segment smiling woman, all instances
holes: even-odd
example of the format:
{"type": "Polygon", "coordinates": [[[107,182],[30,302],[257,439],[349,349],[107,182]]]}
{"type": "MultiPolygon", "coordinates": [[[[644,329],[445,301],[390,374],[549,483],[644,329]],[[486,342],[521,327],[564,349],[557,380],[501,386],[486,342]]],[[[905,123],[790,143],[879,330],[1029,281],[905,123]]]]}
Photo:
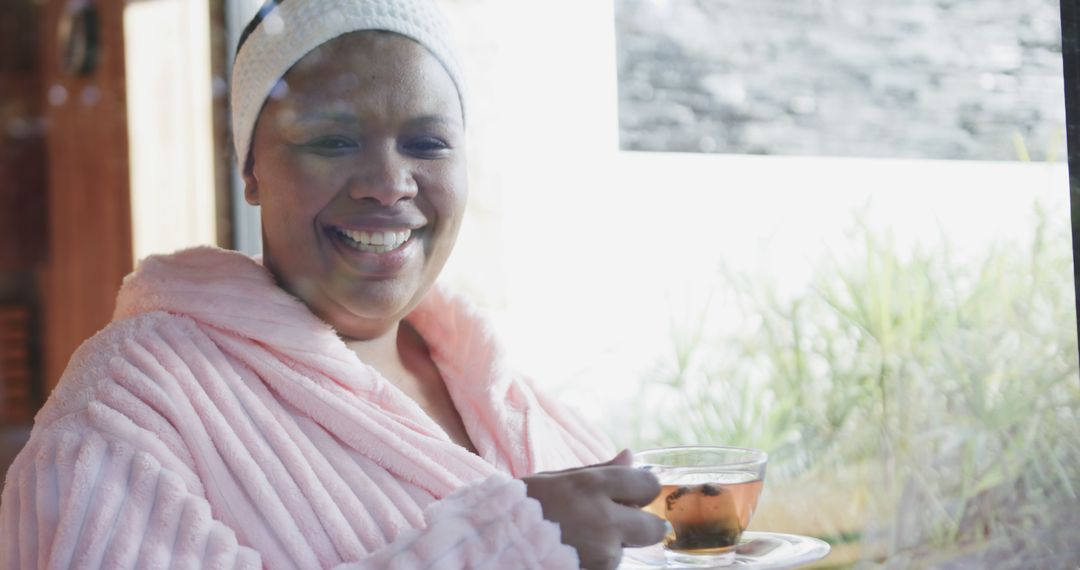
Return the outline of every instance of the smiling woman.
{"type": "Polygon", "coordinates": [[[345,337],[366,341],[384,334],[416,307],[443,267],[457,238],[465,205],[466,191],[463,115],[454,82],[436,58],[418,44],[402,36],[384,32],[348,35],[314,50],[287,73],[264,108],[256,128],[244,176],[247,201],[262,206],[264,259],[267,267],[279,277],[284,288],[299,297],[345,337]]]}
{"type": "Polygon", "coordinates": [[[605,436],[540,392],[510,366],[488,323],[469,303],[435,282],[457,240],[466,200],[462,83],[441,18],[429,0],[291,0],[268,3],[249,28],[236,57],[232,88],[234,136],[248,202],[262,207],[263,258],[207,247],[148,257],[123,284],[112,323],[81,346],[38,417],[29,443],[10,468],[0,503],[0,567],[144,567],[155,566],[303,568],[614,568],[624,546],[654,543],[663,535],[663,521],[640,510],[660,491],[654,475],[628,467],[629,453],[614,454],[605,436]]]}

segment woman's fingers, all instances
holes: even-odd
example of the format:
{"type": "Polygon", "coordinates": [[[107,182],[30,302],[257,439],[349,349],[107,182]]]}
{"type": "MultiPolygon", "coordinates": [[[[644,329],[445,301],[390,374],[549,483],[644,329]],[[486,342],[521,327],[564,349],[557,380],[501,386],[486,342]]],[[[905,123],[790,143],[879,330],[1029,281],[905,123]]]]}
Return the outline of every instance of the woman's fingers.
{"type": "Polygon", "coordinates": [[[659,494],[660,484],[652,473],[630,467],[632,456],[629,451],[623,451],[605,463],[557,472],[542,473],[523,478],[528,496],[540,502],[545,518],[559,523],[563,542],[576,549],[583,567],[592,570],[612,568],[618,565],[623,545],[644,545],[656,543],[663,538],[665,526],[662,520],[637,508],[648,504],[659,494]]]}
{"type": "Polygon", "coordinates": [[[583,554],[579,549],[579,560],[582,570],[617,570],[622,557],[622,548],[613,544],[604,548],[594,549],[583,554]]]}
{"type": "Polygon", "coordinates": [[[633,453],[628,449],[623,449],[613,458],[607,462],[600,465],[625,466],[631,466],[633,463],[633,453]]]}
{"type": "Polygon", "coordinates": [[[615,502],[631,506],[642,507],[647,505],[655,499],[661,490],[660,483],[655,475],[647,471],[625,467],[608,466],[595,468],[596,473],[604,478],[604,487],[607,491],[608,496],[615,502]]]}
{"type": "Polygon", "coordinates": [[[622,537],[622,545],[627,546],[645,546],[654,544],[662,540],[666,533],[666,525],[664,520],[650,513],[634,508],[621,505],[614,505],[615,510],[612,517],[622,537]]]}
{"type": "Polygon", "coordinates": [[[564,474],[606,466],[628,466],[632,465],[633,459],[633,454],[629,449],[624,449],[610,460],[600,463],[585,466],[568,468],[560,470],[543,472],[547,475],[564,474]]]}

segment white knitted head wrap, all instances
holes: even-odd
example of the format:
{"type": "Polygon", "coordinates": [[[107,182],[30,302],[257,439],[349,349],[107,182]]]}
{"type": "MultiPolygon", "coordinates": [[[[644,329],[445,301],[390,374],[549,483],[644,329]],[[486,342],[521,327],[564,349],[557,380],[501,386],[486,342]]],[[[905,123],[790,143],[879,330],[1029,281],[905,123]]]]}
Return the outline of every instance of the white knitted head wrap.
{"type": "Polygon", "coordinates": [[[461,73],[451,42],[447,23],[433,0],[283,0],[274,7],[269,3],[263,8],[264,18],[242,44],[233,66],[231,100],[234,144],[240,168],[245,166],[255,125],[263,104],[278,82],[293,65],[315,48],[341,35],[361,30],[383,30],[403,35],[419,43],[435,56],[445,68],[457,88],[464,116],[465,99],[461,73]]]}

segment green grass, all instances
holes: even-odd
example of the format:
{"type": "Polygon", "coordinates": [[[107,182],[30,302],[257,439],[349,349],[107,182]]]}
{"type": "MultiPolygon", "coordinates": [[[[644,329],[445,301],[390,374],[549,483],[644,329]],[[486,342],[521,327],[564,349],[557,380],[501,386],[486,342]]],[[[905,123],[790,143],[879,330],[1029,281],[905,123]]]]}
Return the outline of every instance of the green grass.
{"type": "MultiPolygon", "coordinates": [[[[646,377],[640,395],[640,414],[624,443],[638,448],[699,442],[757,447],[770,451],[770,485],[816,477],[857,465],[873,465],[865,484],[873,493],[865,521],[848,521],[843,533],[861,533],[864,566],[931,567],[954,560],[979,562],[1058,539],[1057,527],[1080,524],[1073,512],[1080,512],[1080,386],[1069,230],[1036,207],[1033,234],[1029,243],[994,243],[973,261],[957,261],[945,239],[933,246],[902,252],[887,235],[856,222],[850,236],[856,253],[823,260],[810,288],[786,297],[759,276],[724,274],[725,294],[734,295],[745,324],[740,333],[717,336],[704,311],[673,326],[671,354],[646,377]]],[[[1080,564],[1080,547],[1067,544],[1057,560],[1080,564]]]]}

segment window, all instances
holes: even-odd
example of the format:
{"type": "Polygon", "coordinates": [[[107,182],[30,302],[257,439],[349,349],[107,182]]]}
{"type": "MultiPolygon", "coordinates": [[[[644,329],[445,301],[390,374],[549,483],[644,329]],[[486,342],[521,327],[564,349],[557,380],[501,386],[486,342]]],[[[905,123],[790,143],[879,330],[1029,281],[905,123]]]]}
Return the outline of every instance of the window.
{"type": "Polygon", "coordinates": [[[621,147],[628,150],[971,160],[1064,160],[1064,111],[1059,9],[1057,0],[1025,0],[991,5],[953,0],[910,2],[861,2],[853,0],[781,0],[747,3],[683,0],[619,0],[616,11],[621,147]]]}
{"type": "Polygon", "coordinates": [[[619,195],[634,205],[628,226],[646,227],[662,244],[634,243],[640,275],[607,286],[638,291],[633,321],[666,303],[669,319],[655,321],[668,337],[639,346],[655,359],[636,376],[638,388],[596,416],[624,415],[611,431],[636,446],[712,443],[760,447],[772,452],[765,496],[751,528],[817,535],[834,544],[828,564],[884,563],[889,567],[1015,567],[1062,564],[1080,555],[1057,529],[1074,525],[1080,449],[1070,434],[1078,415],[1076,321],[1070,250],[1059,7],[1053,0],[998,3],[932,2],[618,0],[615,4],[619,115],[619,195]],[[659,295],[642,288],[651,278],[659,295]]]}

